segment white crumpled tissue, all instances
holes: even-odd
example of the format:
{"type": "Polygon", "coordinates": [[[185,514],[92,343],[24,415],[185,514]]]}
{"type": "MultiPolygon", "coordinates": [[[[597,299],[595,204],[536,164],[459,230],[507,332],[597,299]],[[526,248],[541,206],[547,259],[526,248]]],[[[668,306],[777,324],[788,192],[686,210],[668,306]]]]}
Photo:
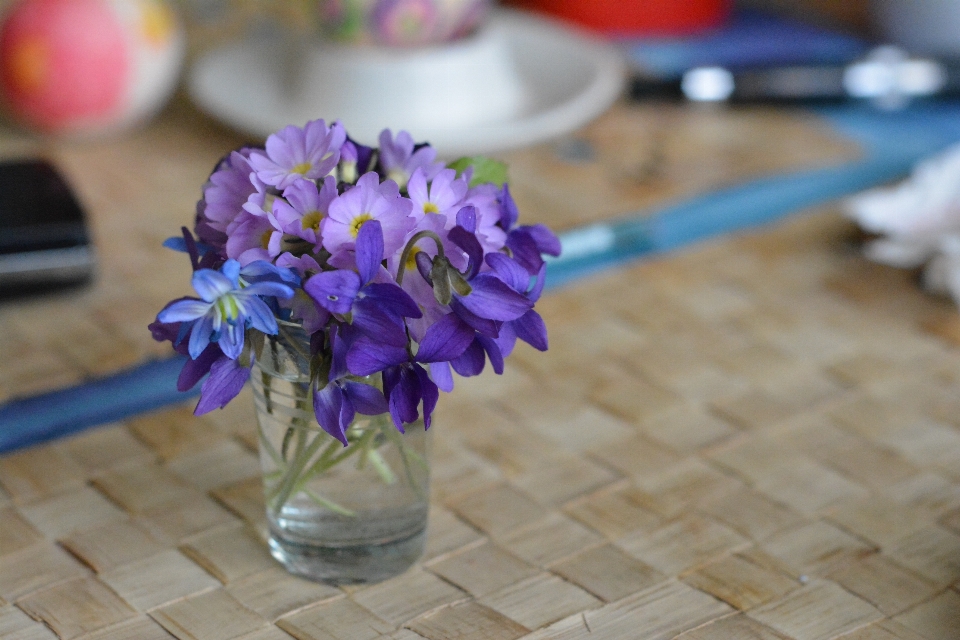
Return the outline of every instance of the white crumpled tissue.
{"type": "Polygon", "coordinates": [[[951,295],[956,303],[960,306],[960,143],[937,155],[918,164],[909,178],[895,187],[870,190],[844,200],[844,211],[867,232],[881,236],[865,245],[865,253],[868,258],[877,262],[901,268],[915,268],[923,266],[923,286],[930,291],[951,295]]]}

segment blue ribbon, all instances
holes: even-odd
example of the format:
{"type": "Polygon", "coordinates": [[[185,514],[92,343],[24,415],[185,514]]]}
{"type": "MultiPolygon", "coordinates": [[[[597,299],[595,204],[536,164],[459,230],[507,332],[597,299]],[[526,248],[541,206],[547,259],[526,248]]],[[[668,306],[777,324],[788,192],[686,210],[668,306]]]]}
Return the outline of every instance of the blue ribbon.
{"type": "MultiPolygon", "coordinates": [[[[706,238],[769,223],[794,213],[905,175],[916,161],[960,139],[960,103],[938,103],[917,106],[901,113],[882,113],[866,107],[840,107],[819,112],[843,134],[861,144],[865,151],[865,158],[843,165],[765,178],[680,202],[654,212],[640,212],[618,220],[581,227],[561,235],[564,254],[549,263],[547,283],[550,289],[618,264],[675,249],[706,238]]],[[[0,454],[183,401],[190,396],[176,391],[176,380],[184,358],[178,357],[148,362],[93,381],[0,405],[0,454]]]]}

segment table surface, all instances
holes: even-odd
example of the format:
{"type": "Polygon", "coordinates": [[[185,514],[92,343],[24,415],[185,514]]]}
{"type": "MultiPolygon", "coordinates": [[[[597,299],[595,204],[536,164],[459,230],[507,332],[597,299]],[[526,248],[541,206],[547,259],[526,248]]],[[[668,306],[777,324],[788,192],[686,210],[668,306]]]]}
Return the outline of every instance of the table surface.
{"type": "MultiPolygon", "coordinates": [[[[290,577],[271,559],[262,540],[263,514],[252,404],[247,392],[224,411],[195,419],[189,403],[0,457],[0,638],[176,638],[465,640],[634,638],[955,639],[960,622],[960,324],[952,304],[920,293],[913,275],[868,263],[858,253],[856,230],[829,206],[767,228],[712,240],[555,289],[539,302],[552,342],[547,354],[519,347],[503,375],[464,380],[439,404],[434,431],[434,471],[428,549],[423,561],[401,576],[373,586],[335,588],[290,577]]],[[[0,306],[0,400],[62,387],[167,353],[144,329],[165,301],[186,293],[190,266],[159,243],[189,221],[200,185],[219,156],[244,140],[205,119],[180,99],[147,129],[125,138],[88,144],[43,142],[0,130],[0,156],[45,153],[61,166],[90,212],[100,260],[99,278],[85,290],[0,306]]],[[[665,106],[620,105],[569,140],[506,155],[523,218],[567,229],[763,176],[839,163],[859,152],[810,115],[761,109],[718,111],[665,106]]]]}

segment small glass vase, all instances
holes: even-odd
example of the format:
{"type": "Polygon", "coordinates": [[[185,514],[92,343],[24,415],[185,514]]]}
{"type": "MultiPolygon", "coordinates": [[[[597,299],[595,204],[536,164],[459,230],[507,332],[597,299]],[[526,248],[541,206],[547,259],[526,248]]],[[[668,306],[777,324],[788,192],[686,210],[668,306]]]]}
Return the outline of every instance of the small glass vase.
{"type": "MultiPolygon", "coordinates": [[[[283,322],[278,336],[268,336],[251,377],[259,428],[260,454],[272,553],[290,572],[310,579],[337,584],[377,582],[406,571],[423,553],[428,512],[430,438],[421,421],[405,427],[406,434],[399,433],[388,413],[372,416],[358,414],[347,431],[348,447],[320,429],[313,412],[309,363],[309,337],[299,326],[283,322]]],[[[379,385],[379,375],[357,381],[379,385]]]]}

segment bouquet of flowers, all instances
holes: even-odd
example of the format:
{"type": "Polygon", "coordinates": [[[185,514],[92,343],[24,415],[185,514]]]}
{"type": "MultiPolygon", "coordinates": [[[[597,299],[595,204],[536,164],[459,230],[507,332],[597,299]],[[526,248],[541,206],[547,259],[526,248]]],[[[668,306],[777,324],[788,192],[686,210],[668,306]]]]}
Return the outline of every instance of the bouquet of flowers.
{"type": "Polygon", "coordinates": [[[560,255],[559,239],[544,225],[520,226],[502,164],[483,158],[465,158],[445,166],[428,144],[416,144],[408,133],[381,132],[378,150],[350,140],[341,124],[315,120],[300,128],[291,125],[269,137],[264,147],[242,147],[221,160],[206,183],[196,211],[195,228],[164,244],[188,254],[193,267],[192,285],[198,296],[169,302],[151,326],[155,340],[170,340],[175,350],[189,357],[179,376],[178,389],[189,390],[204,378],[196,415],[222,407],[238,394],[263,350],[265,337],[301,328],[307,334],[312,408],[319,427],[347,447],[348,430],[356,415],[389,414],[397,430],[421,418],[428,427],[440,390],[452,391],[453,375],[472,376],[482,372],[487,359],[498,374],[518,338],[541,350],[547,350],[547,331],[534,306],[544,286],[545,255],[560,255]]]}

